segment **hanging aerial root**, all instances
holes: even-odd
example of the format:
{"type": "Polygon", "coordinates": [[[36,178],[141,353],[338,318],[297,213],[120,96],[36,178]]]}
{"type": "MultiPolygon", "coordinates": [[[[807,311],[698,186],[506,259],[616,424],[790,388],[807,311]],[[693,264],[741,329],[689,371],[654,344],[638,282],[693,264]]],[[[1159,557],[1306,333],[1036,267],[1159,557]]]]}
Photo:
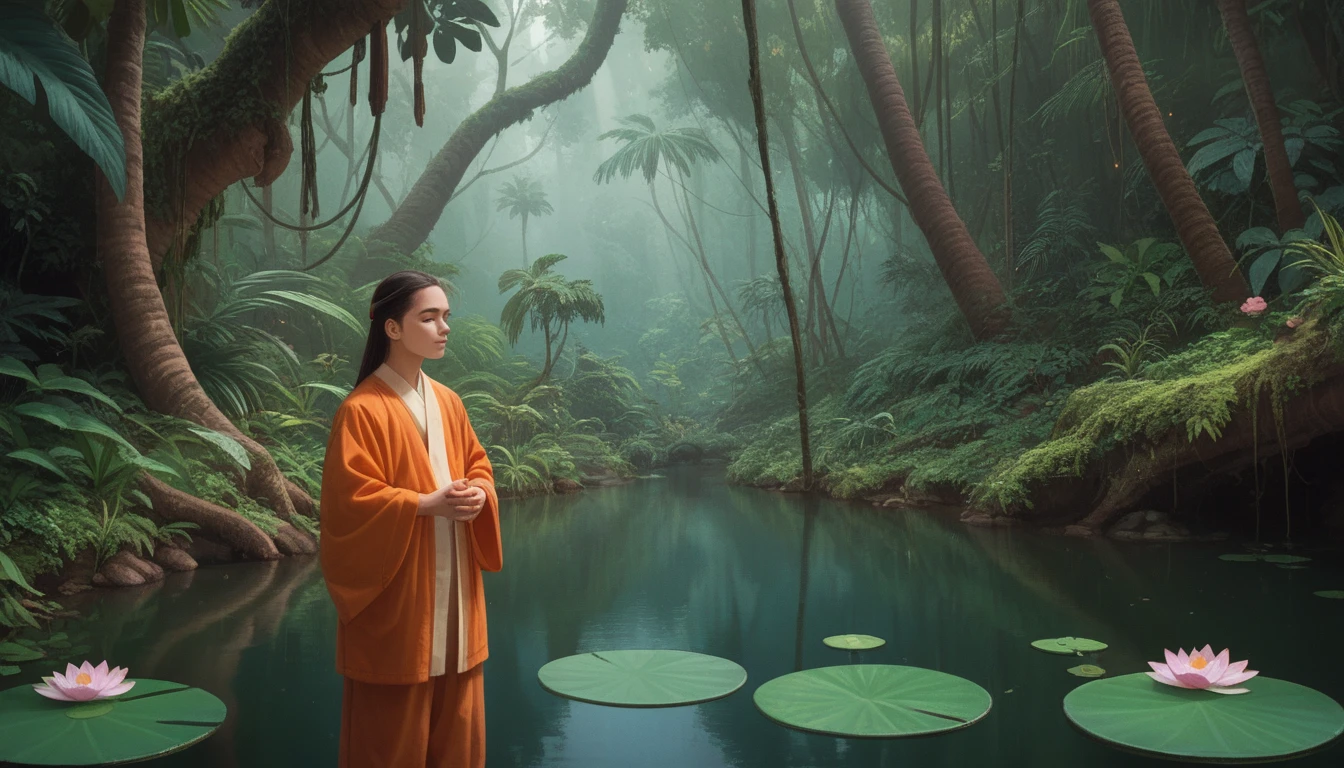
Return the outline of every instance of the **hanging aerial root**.
{"type": "Polygon", "coordinates": [[[375,23],[370,34],[369,103],[372,115],[376,117],[382,114],[386,106],[388,91],[388,45],[385,20],[375,23]]]}

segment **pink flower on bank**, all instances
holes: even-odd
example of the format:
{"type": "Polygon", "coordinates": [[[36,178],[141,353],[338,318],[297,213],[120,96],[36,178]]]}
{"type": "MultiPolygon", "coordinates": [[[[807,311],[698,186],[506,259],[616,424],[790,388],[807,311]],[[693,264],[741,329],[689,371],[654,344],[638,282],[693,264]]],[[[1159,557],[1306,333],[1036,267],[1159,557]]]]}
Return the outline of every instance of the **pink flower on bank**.
{"type": "Polygon", "coordinates": [[[1183,649],[1177,654],[1164,650],[1167,663],[1148,662],[1153,671],[1145,674],[1158,682],[1180,688],[1208,690],[1212,692],[1226,694],[1239,694],[1249,692],[1249,688],[1231,688],[1259,674],[1256,670],[1246,671],[1247,660],[1229,664],[1229,650],[1225,649],[1215,657],[1210,646],[1206,645],[1202,650],[1193,650],[1188,656],[1183,649]]]}
{"type": "Polygon", "coordinates": [[[64,675],[54,672],[51,677],[43,677],[44,684],[33,686],[37,693],[53,700],[79,702],[118,696],[130,690],[135,685],[134,681],[123,682],[128,670],[119,666],[109,671],[106,660],[95,668],[87,660],[78,668],[69,663],[64,675]]]}
{"type": "Polygon", "coordinates": [[[1264,312],[1267,308],[1267,302],[1259,296],[1248,298],[1239,309],[1244,313],[1254,316],[1264,312]]]}

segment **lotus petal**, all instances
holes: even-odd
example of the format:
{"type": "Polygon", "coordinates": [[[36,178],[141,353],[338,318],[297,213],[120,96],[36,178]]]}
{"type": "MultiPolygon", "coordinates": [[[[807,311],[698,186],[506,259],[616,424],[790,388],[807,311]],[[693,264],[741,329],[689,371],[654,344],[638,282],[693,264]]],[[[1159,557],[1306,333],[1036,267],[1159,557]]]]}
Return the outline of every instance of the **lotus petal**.
{"type": "Polygon", "coordinates": [[[102,698],[108,698],[120,695],[127,692],[135,685],[135,681],[129,681],[113,687],[102,692],[99,697],[102,698]]]}
{"type": "Polygon", "coordinates": [[[109,673],[104,686],[106,688],[114,687],[122,683],[128,671],[128,668],[119,667],[112,669],[109,673]]]}
{"type": "Polygon", "coordinates": [[[1155,662],[1148,662],[1153,672],[1146,673],[1155,680],[1162,683],[1179,687],[1180,683],[1174,676],[1166,665],[1155,662]]]}
{"type": "Polygon", "coordinates": [[[1210,680],[1198,672],[1176,673],[1175,677],[1184,687],[1196,689],[1204,689],[1210,687],[1210,680]]]}
{"type": "Polygon", "coordinates": [[[59,689],[40,686],[35,685],[34,688],[37,693],[47,698],[59,701],[75,701],[59,689]]]}
{"type": "Polygon", "coordinates": [[[1228,668],[1229,665],[1230,653],[1229,649],[1225,649],[1213,658],[1208,671],[1208,676],[1211,680],[1218,681],[1228,668]]]}
{"type": "Polygon", "coordinates": [[[1253,670],[1232,675],[1224,675],[1221,679],[1217,681],[1217,685],[1222,687],[1237,685],[1246,681],[1258,675],[1258,671],[1253,670]]]}
{"type": "Polygon", "coordinates": [[[1212,687],[1206,690],[1216,693],[1223,694],[1239,694],[1248,693],[1250,689],[1244,688],[1232,688],[1212,687]]]}

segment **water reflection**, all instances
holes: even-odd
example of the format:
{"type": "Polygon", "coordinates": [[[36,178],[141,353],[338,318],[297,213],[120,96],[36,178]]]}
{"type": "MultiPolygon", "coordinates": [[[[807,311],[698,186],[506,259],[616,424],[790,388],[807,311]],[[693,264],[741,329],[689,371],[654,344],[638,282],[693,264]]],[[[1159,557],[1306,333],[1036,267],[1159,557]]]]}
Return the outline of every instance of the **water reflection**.
{"type": "MultiPolygon", "coordinates": [[[[1112,647],[1096,661],[1116,675],[1139,670],[1166,645],[1214,642],[1275,677],[1304,682],[1344,701],[1344,669],[1316,664],[1301,643],[1344,638],[1344,611],[1310,592],[1344,586],[1344,568],[1318,559],[1307,571],[1218,562],[1218,549],[1161,545],[1127,546],[961,526],[942,517],[728,487],[717,474],[685,470],[658,480],[577,495],[508,503],[503,518],[506,569],[486,576],[491,655],[485,668],[489,766],[910,766],[1137,766],[1154,764],[1092,742],[1067,726],[1059,702],[1080,681],[1063,670],[1084,660],[1033,652],[1027,643],[1042,636],[1077,635],[1103,639],[1112,647]],[[863,662],[920,665],[968,678],[990,691],[995,705],[987,719],[964,731],[918,740],[848,740],[793,732],[764,719],[753,706],[751,692],[766,680],[801,669],[848,663],[846,652],[825,647],[822,637],[859,632],[887,639],[884,647],[863,653],[863,662]],[[725,699],[691,707],[646,710],[609,708],[560,699],[540,689],[535,671],[551,659],[592,650],[633,647],[685,649],[734,659],[749,672],[745,688],[725,699]]],[[[201,685],[227,701],[231,715],[224,731],[161,766],[335,765],[341,684],[333,669],[335,615],[312,559],[202,569],[151,588],[102,592],[88,600],[102,607],[91,627],[101,643],[92,654],[131,666],[133,673],[201,685]]],[[[1293,765],[1337,766],[1344,750],[1338,747],[1293,765]]]]}

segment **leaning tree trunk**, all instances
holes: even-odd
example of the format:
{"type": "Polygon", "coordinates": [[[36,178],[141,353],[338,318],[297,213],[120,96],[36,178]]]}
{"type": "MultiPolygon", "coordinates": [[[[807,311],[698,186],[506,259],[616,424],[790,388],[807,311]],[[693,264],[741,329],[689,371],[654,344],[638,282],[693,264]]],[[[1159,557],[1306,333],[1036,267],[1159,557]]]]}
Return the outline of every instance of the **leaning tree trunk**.
{"type": "Polygon", "coordinates": [[[1010,318],[1002,286],[952,204],[925,150],[868,0],[835,0],[836,9],[845,30],[853,56],[867,88],[893,170],[909,202],[911,216],[926,238],[936,262],[957,304],[977,339],[992,337],[1003,330],[1010,318]]]}
{"type": "MultiPolygon", "coordinates": [[[[154,278],[146,240],[143,187],[143,155],[140,131],[142,60],[146,21],[144,0],[120,0],[114,6],[108,26],[106,91],[125,144],[127,181],[125,198],[118,202],[105,177],[99,172],[97,184],[97,250],[107,284],[109,305],[129,368],[148,403],[160,402],[173,387],[201,392],[174,337],[164,301],[154,278]]],[[[195,522],[210,537],[226,542],[237,552],[253,559],[272,559],[280,555],[270,539],[256,526],[234,512],[175,490],[152,478],[145,479],[157,515],[167,520],[195,522]]],[[[284,514],[293,508],[272,462],[270,475],[255,473],[268,491],[285,503],[284,514]]],[[[221,415],[214,427],[242,437],[221,415]]],[[[264,450],[243,438],[257,453],[269,459],[264,450]]],[[[211,411],[214,405],[201,393],[200,397],[211,411]]],[[[192,404],[198,411],[205,410],[201,403],[192,404]]]]}
{"type": "Polygon", "coordinates": [[[410,254],[428,238],[470,164],[492,137],[514,124],[530,118],[536,110],[568,97],[588,84],[610,50],[629,0],[599,0],[584,39],[573,55],[556,70],[498,94],[460,124],[443,147],[429,163],[401,204],[386,222],[372,230],[365,239],[369,254],[356,265],[352,279],[357,285],[380,278],[397,254],[410,254]]]}
{"type": "Polygon", "coordinates": [[[1119,4],[1118,0],[1088,0],[1092,25],[1097,36],[1127,125],[1146,168],[1176,228],[1179,239],[1189,255],[1204,286],[1212,290],[1214,300],[1219,302],[1238,301],[1248,295],[1248,287],[1213,219],[1201,198],[1166,128],[1151,92],[1119,4]]]}
{"type": "Polygon", "coordinates": [[[1241,75],[1260,131],[1265,157],[1267,175],[1275,203],[1277,218],[1281,232],[1303,227],[1306,217],[1299,202],[1282,131],[1280,117],[1263,58],[1250,23],[1245,0],[1218,0],[1218,5],[1232,49],[1240,67],[1241,75]]]}
{"type": "Polygon", "coordinates": [[[791,335],[796,381],[796,390],[799,424],[803,491],[811,490],[813,483],[813,471],[800,324],[788,272],[788,263],[784,249],[782,231],[770,164],[767,126],[761,78],[755,0],[742,0],[744,24],[748,40],[749,74],[748,86],[753,104],[754,118],[757,129],[758,149],[762,166],[772,232],[775,259],[791,335]]]}

